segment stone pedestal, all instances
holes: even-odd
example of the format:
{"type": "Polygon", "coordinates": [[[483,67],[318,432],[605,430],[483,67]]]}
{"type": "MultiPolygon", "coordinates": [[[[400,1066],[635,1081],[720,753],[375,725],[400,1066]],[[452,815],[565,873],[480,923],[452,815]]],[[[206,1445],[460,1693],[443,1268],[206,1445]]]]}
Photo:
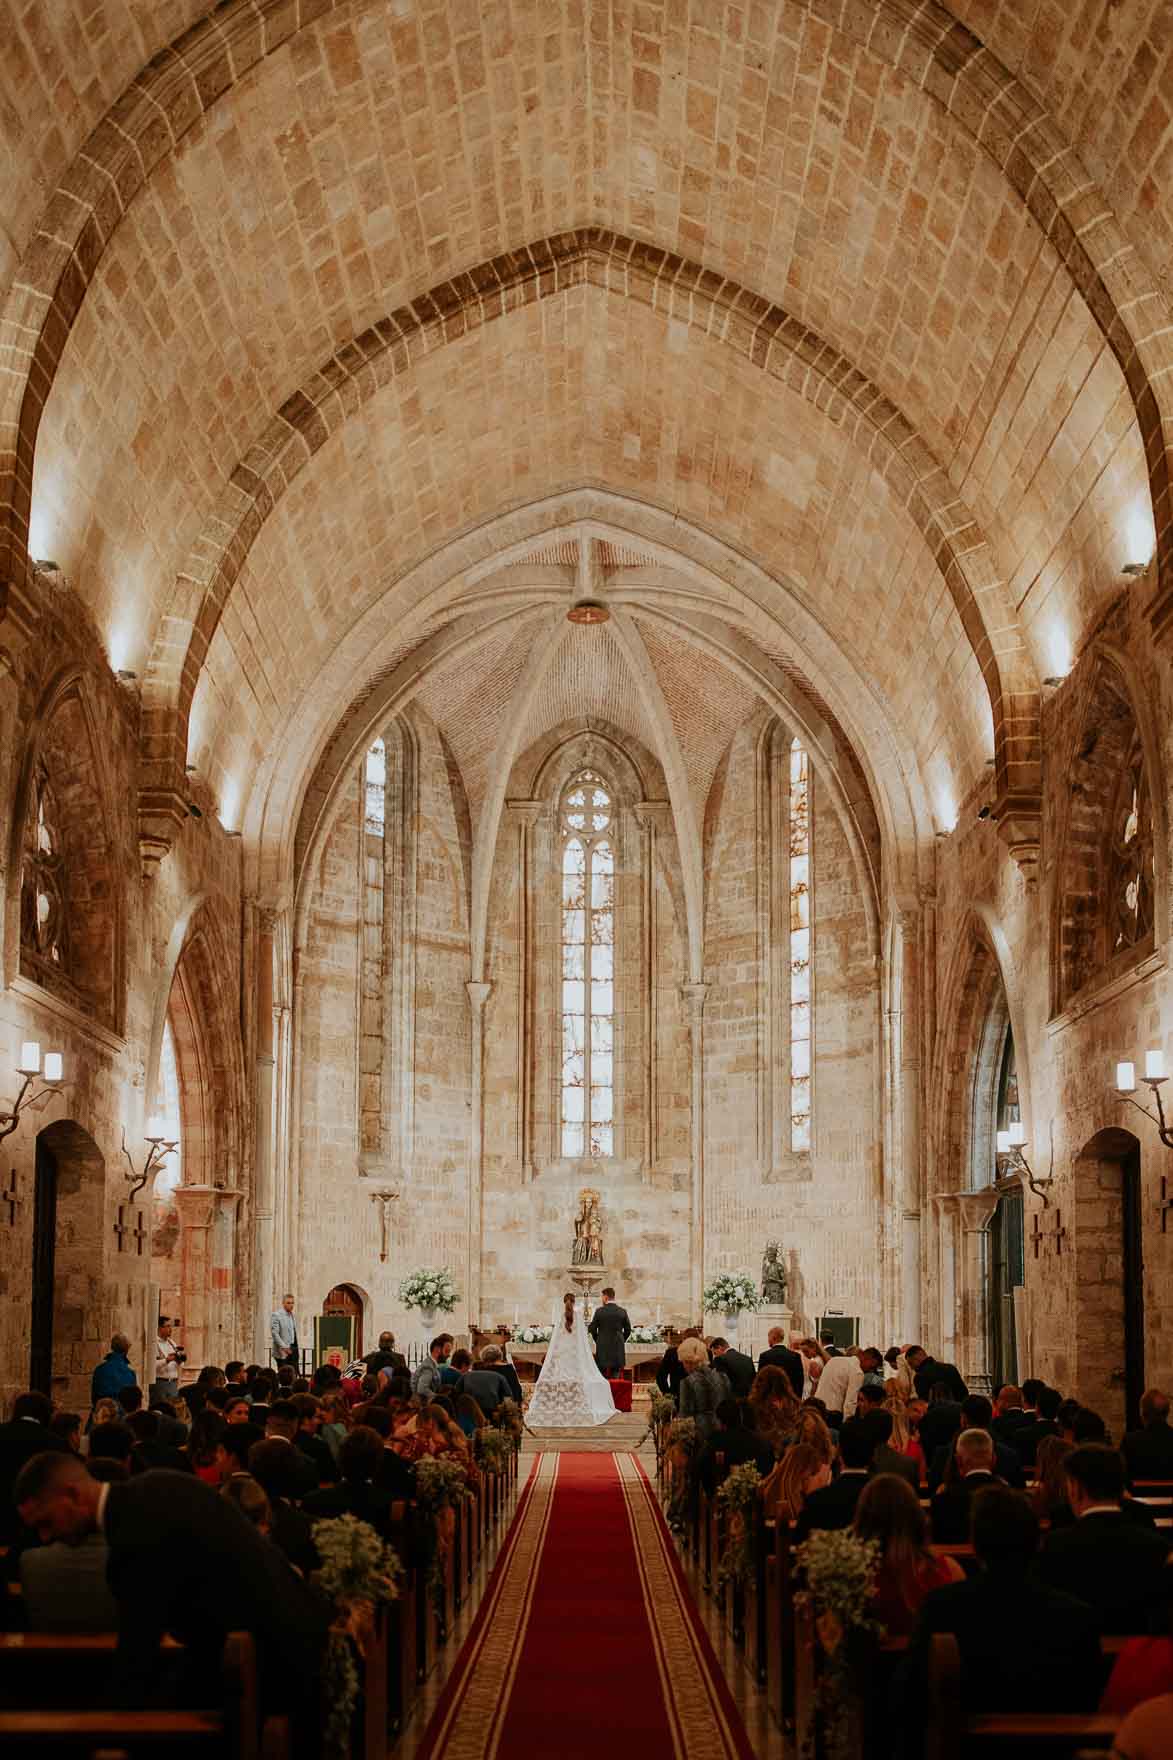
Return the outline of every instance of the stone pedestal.
{"type": "Polygon", "coordinates": [[[742,1315],[741,1336],[737,1343],[739,1349],[752,1356],[756,1362],[758,1355],[768,1347],[768,1333],[773,1328],[783,1328],[784,1341],[788,1347],[794,1324],[794,1312],[786,1305],[766,1304],[755,1312],[742,1315]]]}

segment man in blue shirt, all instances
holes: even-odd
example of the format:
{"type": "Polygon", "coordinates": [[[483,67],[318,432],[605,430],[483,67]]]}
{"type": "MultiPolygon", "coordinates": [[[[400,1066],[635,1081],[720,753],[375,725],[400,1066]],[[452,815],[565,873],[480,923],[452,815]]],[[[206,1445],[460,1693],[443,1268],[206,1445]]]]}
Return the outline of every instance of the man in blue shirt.
{"type": "Polygon", "coordinates": [[[125,1335],[116,1332],[111,1339],[109,1352],[93,1372],[91,1386],[91,1404],[96,1404],[98,1400],[105,1397],[116,1398],[122,1389],[136,1384],[136,1376],[128,1361],[130,1342],[125,1335]]]}

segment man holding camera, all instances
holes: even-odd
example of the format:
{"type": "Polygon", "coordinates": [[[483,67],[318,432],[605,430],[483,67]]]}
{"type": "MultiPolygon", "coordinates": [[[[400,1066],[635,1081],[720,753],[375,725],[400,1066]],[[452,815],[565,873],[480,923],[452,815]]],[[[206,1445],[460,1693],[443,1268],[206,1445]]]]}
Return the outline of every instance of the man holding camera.
{"type": "Polygon", "coordinates": [[[155,1347],[155,1359],[154,1378],[151,1388],[151,1399],[153,1403],[162,1400],[173,1400],[177,1398],[179,1389],[179,1367],[185,1360],[185,1353],[173,1342],[172,1335],[173,1328],[171,1318],[160,1316],[155,1347]]]}

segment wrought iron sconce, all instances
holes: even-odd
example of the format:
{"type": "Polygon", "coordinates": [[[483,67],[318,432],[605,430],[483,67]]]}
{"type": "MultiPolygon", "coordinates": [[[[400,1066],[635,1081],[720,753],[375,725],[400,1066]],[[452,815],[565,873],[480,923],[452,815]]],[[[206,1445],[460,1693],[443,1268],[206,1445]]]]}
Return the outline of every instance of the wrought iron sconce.
{"type": "Polygon", "coordinates": [[[40,1045],[36,1042],[23,1042],[20,1063],[17,1073],[23,1078],[13,1109],[0,1112],[0,1142],[16,1131],[24,1111],[42,1111],[54,1095],[63,1089],[63,1055],[58,1050],[45,1053],[43,1068],[40,1045]],[[43,1085],[38,1089],[35,1085],[39,1076],[43,1085]]]}
{"type": "Polygon", "coordinates": [[[1022,1172],[1031,1193],[1042,1198],[1044,1209],[1050,1205],[1046,1189],[1053,1183],[1054,1169],[1053,1126],[1051,1137],[1051,1156],[1049,1172],[1045,1179],[1035,1175],[1024,1153],[1028,1139],[1024,1125],[1020,1122],[1013,1122],[1008,1129],[997,1132],[997,1153],[1000,1162],[1005,1161],[1008,1172],[1022,1172]]]}
{"type": "Polygon", "coordinates": [[[173,1141],[165,1139],[162,1120],[154,1116],[148,1122],[144,1139],[150,1147],[141,1174],[137,1171],[125,1140],[125,1127],[122,1136],[122,1150],[131,1169],[127,1179],[131,1182],[128,1197],[132,1202],[144,1185],[155,1176],[168,1156],[178,1151],[178,1140],[173,1141]]]}
{"type": "Polygon", "coordinates": [[[1143,1083],[1151,1089],[1156,1108],[1155,1113],[1135,1099],[1137,1083],[1134,1063],[1127,1061],[1118,1063],[1116,1067],[1116,1091],[1119,1097],[1126,1100],[1157,1125],[1161,1142],[1168,1148],[1173,1148],[1173,1125],[1167,1123],[1164,1113],[1160,1089],[1167,1079],[1163,1050],[1155,1049],[1146,1052],[1143,1083]]]}

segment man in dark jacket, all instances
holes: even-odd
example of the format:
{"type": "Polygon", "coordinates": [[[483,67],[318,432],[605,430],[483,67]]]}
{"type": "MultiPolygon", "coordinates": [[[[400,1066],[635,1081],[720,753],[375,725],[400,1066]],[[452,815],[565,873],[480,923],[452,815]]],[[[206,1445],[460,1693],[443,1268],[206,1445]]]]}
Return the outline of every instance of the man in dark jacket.
{"type": "Polygon", "coordinates": [[[626,1365],[625,1344],[633,1329],[626,1310],[615,1302],[615,1289],[608,1287],[602,1291],[602,1301],[592,1316],[588,1330],[596,1346],[596,1366],[607,1379],[616,1379],[626,1365]]]}
{"type": "Polygon", "coordinates": [[[12,1546],[23,1532],[12,1499],[13,1487],[21,1470],[30,1459],[42,1452],[70,1452],[67,1442],[49,1428],[52,1411],[50,1399],[38,1392],[27,1392],[16,1396],[11,1421],[0,1425],[0,1544],[12,1546]]]}
{"type": "Polygon", "coordinates": [[[1036,1462],[1038,1446],[1046,1437],[1059,1435],[1060,1427],[1057,1421],[1057,1415],[1062,1402],[1062,1395],[1058,1390],[1043,1386],[1037,1394],[1037,1410],[1029,1423],[1015,1430],[1012,1439],[1012,1444],[1026,1473],[1033,1472],[1036,1462]]]}
{"type": "Polygon", "coordinates": [[[842,1425],[837,1436],[840,1464],[839,1474],[830,1484],[814,1491],[806,1497],[799,1518],[797,1539],[805,1540],[812,1530],[841,1530],[851,1526],[859,1498],[868,1482],[868,1470],[873,1451],[873,1440],[868,1431],[867,1421],[861,1418],[849,1418],[842,1425]]]}
{"type": "Polygon", "coordinates": [[[978,1492],[999,1483],[994,1474],[995,1445],[992,1437],[986,1430],[970,1429],[961,1433],[956,1442],[956,1457],[959,1479],[955,1486],[937,1493],[932,1500],[931,1511],[932,1538],[935,1544],[965,1544],[969,1539],[972,1500],[978,1492]]]}
{"type": "MultiPolygon", "coordinates": [[[[995,1452],[994,1469],[995,1475],[1014,1488],[1023,1488],[1025,1481],[1020,1458],[1016,1451],[995,1437],[992,1426],[992,1405],[985,1395],[969,1395],[961,1407],[961,1428],[986,1430],[991,1436],[995,1452]]],[[[944,1479],[953,1445],[951,1441],[938,1447],[928,1461],[927,1483],[930,1490],[935,1492],[944,1479]]]]}
{"type": "Polygon", "coordinates": [[[710,1355],[713,1363],[727,1379],[734,1399],[741,1400],[747,1398],[757,1372],[751,1357],[729,1345],[728,1341],[721,1337],[713,1339],[710,1348],[710,1355]]]}
{"type": "Polygon", "coordinates": [[[805,1368],[801,1355],[785,1346],[785,1331],[779,1327],[771,1327],[768,1333],[768,1349],[759,1355],[758,1368],[773,1366],[783,1369],[790,1381],[795,1398],[802,1400],[805,1377],[805,1368]]]}
{"type": "Polygon", "coordinates": [[[698,1454],[696,1470],[699,1481],[711,1497],[733,1467],[752,1462],[764,1479],[774,1466],[772,1449],[745,1425],[743,1407],[737,1399],[727,1397],[717,1405],[715,1414],[718,1428],[698,1454]]]}
{"type": "Polygon", "coordinates": [[[1159,1390],[1151,1389],[1144,1394],[1140,1403],[1141,1429],[1126,1433],[1120,1447],[1130,1482],[1138,1480],[1173,1480],[1173,1431],[1169,1423],[1169,1397],[1159,1390]]]}
{"type": "Polygon", "coordinates": [[[397,1500],[410,1498],[414,1491],[414,1468],[393,1455],[389,1457],[401,1468],[401,1480],[398,1486],[390,1484],[384,1471],[385,1450],[382,1437],[372,1428],[357,1425],[342,1441],[339,1457],[340,1483],[312,1493],[304,1500],[303,1513],[312,1521],[349,1514],[372,1525],[384,1538],[388,1537],[392,1506],[397,1500]]]}
{"type": "Polygon", "coordinates": [[[117,1702],[130,1706],[150,1704],[158,1673],[160,1641],[168,1632],[189,1647],[186,1660],[203,1689],[216,1678],[224,1640],[229,1632],[246,1629],[256,1638],[262,1703],[309,1714],[332,1611],[290,1568],[282,1556],[234,1506],[191,1475],[156,1470],[121,1484],[99,1485],[76,1456],[36,1456],[23,1470],[15,1491],[21,1517],[45,1541],[59,1540],[75,1544],[94,1531],[104,1532],[109,1546],[108,1580],[119,1606],[119,1639],[115,1675],[117,1702]]]}
{"type": "Polygon", "coordinates": [[[954,1365],[937,1361],[931,1357],[920,1346],[911,1346],[905,1353],[906,1361],[912,1369],[917,1396],[922,1399],[929,1400],[933,1388],[939,1383],[944,1384],[951,1398],[959,1402],[964,1401],[968,1394],[968,1388],[954,1365]]]}
{"type": "Polygon", "coordinates": [[[363,1359],[368,1373],[378,1376],[384,1371],[394,1374],[409,1375],[410,1371],[405,1356],[395,1348],[395,1336],[390,1330],[379,1333],[378,1348],[363,1359]]]}
{"type": "Polygon", "coordinates": [[[1147,1634],[1154,1615],[1167,1607],[1169,1592],[1168,1572],[1169,1541],[1167,1535],[1127,1517],[1120,1506],[1124,1490],[1124,1467],[1118,1452],[1094,1443],[1074,1450],[1063,1461],[1074,1525],[1051,1532],[1037,1563],[1036,1576],[1051,1588],[1078,1595],[1095,1610],[1102,1634],[1147,1634]]]}
{"type": "Polygon", "coordinates": [[[931,1639],[937,1632],[954,1635],[960,1652],[962,1705],[966,1714],[1073,1712],[1094,1710],[1103,1677],[1095,1618],[1085,1603],[1040,1584],[1028,1572],[1038,1546],[1038,1520],[1022,1494],[994,1486],[975,1494],[972,1507],[972,1541],[982,1568],[976,1576],[935,1590],[924,1601],[909,1646],[898,1701],[906,1714],[905,1754],[923,1754],[922,1718],[931,1639]]]}
{"type": "Polygon", "coordinates": [[[478,1364],[463,1376],[463,1390],[474,1398],[486,1417],[491,1419],[499,1408],[503,1400],[511,1397],[511,1388],[499,1371],[500,1351],[496,1345],[486,1345],[481,1352],[478,1364]]]}

